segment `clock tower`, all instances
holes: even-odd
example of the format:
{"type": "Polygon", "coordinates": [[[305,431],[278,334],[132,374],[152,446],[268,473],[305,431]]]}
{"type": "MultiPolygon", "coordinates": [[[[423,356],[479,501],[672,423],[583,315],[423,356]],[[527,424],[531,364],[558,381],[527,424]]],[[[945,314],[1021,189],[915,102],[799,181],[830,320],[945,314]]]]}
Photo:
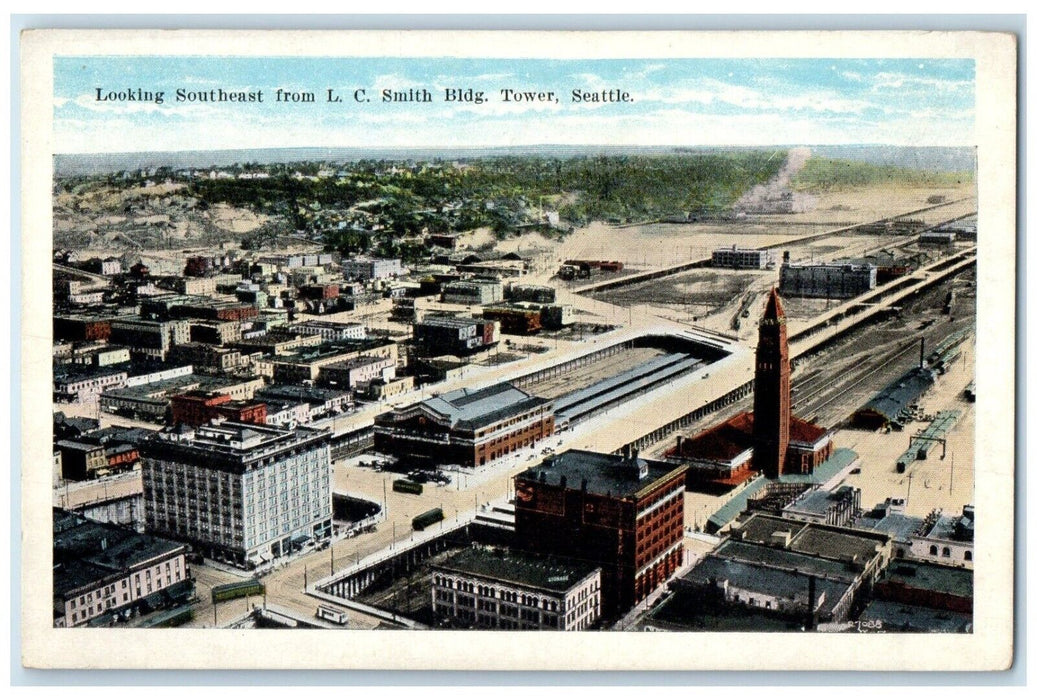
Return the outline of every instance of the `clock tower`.
{"type": "Polygon", "coordinates": [[[756,356],[754,399],[753,442],[753,467],[769,478],[776,478],[785,472],[786,458],[789,442],[790,418],[790,366],[785,313],[776,289],[772,288],[759,327],[759,335],[756,356]]]}

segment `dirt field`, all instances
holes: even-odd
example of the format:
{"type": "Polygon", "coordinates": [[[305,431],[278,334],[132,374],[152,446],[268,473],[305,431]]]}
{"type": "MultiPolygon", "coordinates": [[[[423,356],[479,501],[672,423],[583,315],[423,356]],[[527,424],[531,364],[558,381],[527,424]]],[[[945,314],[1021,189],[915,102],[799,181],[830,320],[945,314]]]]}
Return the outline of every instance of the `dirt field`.
{"type": "MultiPolygon", "coordinates": [[[[944,196],[949,201],[968,197],[966,201],[910,216],[931,223],[964,215],[976,208],[975,187],[971,184],[952,188],[916,188],[877,186],[837,192],[816,193],[816,208],[801,213],[750,216],[723,223],[655,224],[616,226],[596,222],[577,230],[560,241],[550,240],[536,232],[498,243],[495,247],[503,252],[519,252],[532,258],[533,272],[528,281],[542,283],[550,279],[565,259],[597,259],[618,260],[635,270],[654,269],[708,256],[715,247],[735,245],[750,247],[773,244],[839,227],[877,220],[931,206],[927,201],[930,196],[944,196]]],[[[488,245],[490,237],[483,231],[463,240],[473,247],[488,245]]],[[[552,283],[566,285],[555,278],[552,283]]]]}

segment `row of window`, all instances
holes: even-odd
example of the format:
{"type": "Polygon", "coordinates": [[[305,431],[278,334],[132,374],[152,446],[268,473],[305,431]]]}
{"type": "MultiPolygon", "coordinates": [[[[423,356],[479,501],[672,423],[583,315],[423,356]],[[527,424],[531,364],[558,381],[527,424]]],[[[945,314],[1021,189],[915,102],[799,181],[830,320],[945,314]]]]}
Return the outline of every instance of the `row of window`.
{"type": "MultiPolygon", "coordinates": [[[[951,548],[946,546],[942,548],[942,552],[936,545],[931,545],[929,549],[929,555],[934,556],[951,557],[952,553],[951,548]]],[[[973,554],[971,550],[966,550],[964,553],[964,561],[973,561],[973,554]]]]}

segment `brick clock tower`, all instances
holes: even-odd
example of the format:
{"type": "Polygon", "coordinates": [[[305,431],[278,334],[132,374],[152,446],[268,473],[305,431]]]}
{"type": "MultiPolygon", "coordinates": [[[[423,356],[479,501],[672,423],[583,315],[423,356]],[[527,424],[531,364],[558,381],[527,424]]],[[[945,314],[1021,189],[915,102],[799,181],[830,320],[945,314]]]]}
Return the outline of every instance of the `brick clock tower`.
{"type": "Polygon", "coordinates": [[[772,288],[759,327],[759,336],[756,357],[753,432],[753,466],[769,478],[775,478],[784,473],[790,433],[790,366],[785,313],[776,289],[772,288]]]}

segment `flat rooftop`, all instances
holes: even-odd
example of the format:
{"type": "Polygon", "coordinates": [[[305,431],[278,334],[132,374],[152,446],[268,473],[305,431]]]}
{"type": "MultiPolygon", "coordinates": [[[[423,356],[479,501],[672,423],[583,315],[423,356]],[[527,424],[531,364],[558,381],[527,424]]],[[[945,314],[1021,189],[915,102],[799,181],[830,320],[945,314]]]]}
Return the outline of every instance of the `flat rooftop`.
{"type": "Polygon", "coordinates": [[[466,317],[431,316],[414,325],[419,326],[429,326],[451,328],[466,328],[474,324],[485,323],[485,320],[466,317]]]}
{"type": "Polygon", "coordinates": [[[677,467],[670,463],[643,459],[638,457],[628,458],[618,455],[579,450],[568,450],[559,454],[548,457],[539,465],[523,471],[515,478],[533,482],[541,482],[558,486],[562,478],[566,478],[566,488],[574,490],[581,489],[585,480],[587,492],[600,495],[609,495],[620,498],[633,496],[650,484],[672,473],[685,471],[686,467],[677,467]],[[647,474],[642,479],[638,476],[643,470],[647,474]]]}
{"type": "Polygon", "coordinates": [[[515,585],[540,589],[558,593],[564,593],[598,569],[586,562],[555,557],[541,556],[498,547],[472,546],[450,557],[436,566],[438,570],[481,577],[515,585]]]}
{"type": "Polygon", "coordinates": [[[845,581],[852,581],[858,574],[843,562],[825,559],[808,554],[750,542],[728,540],[719,546],[713,554],[719,558],[764,566],[845,581]]]}
{"type": "Polygon", "coordinates": [[[265,399],[269,398],[310,403],[325,403],[339,398],[351,396],[349,391],[339,390],[313,386],[286,384],[273,384],[257,390],[255,395],[265,399]]]}
{"type": "Polygon", "coordinates": [[[858,619],[863,622],[881,622],[884,629],[889,628],[897,631],[912,632],[966,633],[972,631],[973,621],[972,615],[968,614],[889,601],[873,600],[865,608],[858,619]]]}
{"type": "Polygon", "coordinates": [[[921,589],[958,596],[973,598],[973,570],[960,567],[951,567],[929,562],[896,560],[888,566],[881,580],[921,589]]]}
{"type": "Polygon", "coordinates": [[[143,441],[140,446],[142,454],[162,459],[200,464],[216,469],[240,472],[245,464],[267,457],[272,457],[296,448],[314,446],[330,435],[329,431],[301,426],[294,429],[288,429],[229,421],[193,428],[182,426],[165,430],[143,441]]]}
{"type": "Polygon", "coordinates": [[[756,512],[748,518],[739,529],[743,541],[765,544],[774,544],[780,533],[790,533],[787,549],[824,558],[849,562],[855,561],[863,563],[874,557],[878,548],[888,540],[884,535],[862,531],[858,532],[844,528],[797,521],[756,512]]]}
{"type": "Polygon", "coordinates": [[[93,521],[65,510],[54,508],[53,512],[54,593],[58,595],[159,557],[171,555],[185,546],[180,543],[136,532],[130,529],[112,524],[93,521]]]}
{"type": "MultiPolygon", "coordinates": [[[[732,586],[747,592],[754,592],[771,597],[796,600],[805,606],[809,600],[809,590],[811,575],[801,572],[774,568],[759,564],[721,558],[710,554],[690,571],[680,577],[683,582],[697,586],[712,586],[725,581],[732,586]]],[[[815,601],[821,601],[816,610],[822,616],[831,615],[835,606],[848,592],[851,582],[824,578],[815,576],[815,601]]]]}

